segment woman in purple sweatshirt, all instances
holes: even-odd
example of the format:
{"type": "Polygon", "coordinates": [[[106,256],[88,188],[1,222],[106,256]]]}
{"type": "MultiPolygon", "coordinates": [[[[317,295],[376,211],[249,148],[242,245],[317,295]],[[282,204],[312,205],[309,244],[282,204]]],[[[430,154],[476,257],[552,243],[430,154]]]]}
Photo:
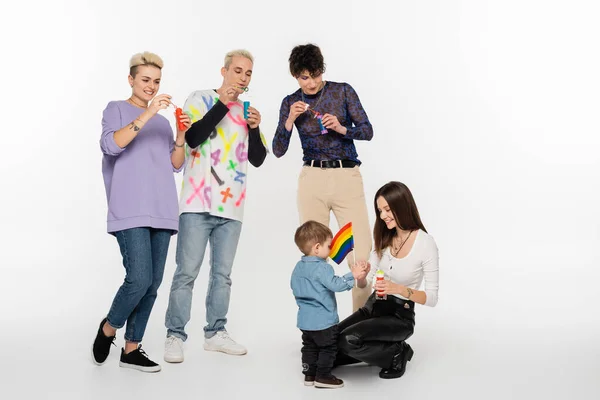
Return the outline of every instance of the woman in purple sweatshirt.
{"type": "Polygon", "coordinates": [[[132,89],[131,97],[126,100],[110,101],[103,112],[100,147],[103,154],[102,169],[108,205],[107,225],[109,233],[115,236],[119,245],[126,274],[124,281],[115,296],[109,311],[100,323],[92,350],[94,363],[104,365],[116,336],[116,330],[128,324],[125,331],[125,347],[121,349],[120,366],[147,372],[159,372],[161,366],[150,360],[140,346],[163,275],[170,239],[178,230],[178,196],[173,173],[181,171],[185,159],[184,142],[185,133],[192,122],[186,114],[181,115],[184,130],[178,129],[175,140],[169,121],[157,112],[171,107],[171,96],[164,94],[157,95],[160,85],[163,60],[153,53],[146,52],[134,55],[130,62],[129,83],[132,89]]]}

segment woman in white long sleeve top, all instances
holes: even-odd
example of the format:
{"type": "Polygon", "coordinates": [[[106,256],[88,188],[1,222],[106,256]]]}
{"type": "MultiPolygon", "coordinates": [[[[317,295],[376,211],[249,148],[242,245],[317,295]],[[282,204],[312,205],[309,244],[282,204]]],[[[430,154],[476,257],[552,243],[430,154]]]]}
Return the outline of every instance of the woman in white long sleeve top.
{"type": "Polygon", "coordinates": [[[432,307],[436,305],[438,300],[438,250],[435,240],[427,232],[420,218],[416,204],[408,187],[400,182],[389,182],[378,190],[375,196],[375,211],[378,216],[374,229],[374,248],[370,260],[370,272],[365,280],[356,282],[359,287],[371,286],[375,289],[364,306],[344,320],[339,323],[339,352],[336,365],[364,362],[381,367],[380,377],[386,379],[399,378],[404,374],[407,362],[413,357],[413,349],[405,342],[414,333],[415,315],[415,303],[432,307]],[[385,272],[385,280],[372,284],[377,270],[385,272]],[[424,290],[419,290],[423,282],[424,290]]]}

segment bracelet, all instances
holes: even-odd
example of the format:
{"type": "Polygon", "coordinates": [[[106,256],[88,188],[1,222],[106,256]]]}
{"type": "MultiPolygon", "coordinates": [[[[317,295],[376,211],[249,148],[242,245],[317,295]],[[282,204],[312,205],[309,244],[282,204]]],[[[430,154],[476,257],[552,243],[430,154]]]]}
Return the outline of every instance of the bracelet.
{"type": "Polygon", "coordinates": [[[411,295],[412,297],[413,291],[411,288],[407,288],[407,290],[408,294],[407,299],[410,299],[411,295]]]}
{"type": "Polygon", "coordinates": [[[176,141],[174,143],[175,147],[182,148],[185,146],[185,141],[183,144],[179,145],[178,145],[176,141]]]}

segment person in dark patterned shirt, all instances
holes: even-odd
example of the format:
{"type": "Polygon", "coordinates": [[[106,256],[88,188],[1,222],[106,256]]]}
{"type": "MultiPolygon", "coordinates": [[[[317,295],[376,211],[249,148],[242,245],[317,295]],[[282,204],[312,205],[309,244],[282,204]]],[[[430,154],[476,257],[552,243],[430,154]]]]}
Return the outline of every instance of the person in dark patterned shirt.
{"type": "MultiPolygon", "coordinates": [[[[319,47],[313,44],[294,46],[289,58],[290,72],[301,88],[284,98],[281,104],[279,122],[272,144],[273,154],[278,158],[283,156],[288,149],[293,127],[297,129],[302,146],[304,164],[299,177],[297,200],[300,223],[315,219],[328,227],[332,210],[340,227],[351,221],[355,244],[354,254],[349,254],[346,259],[351,267],[356,261],[367,260],[372,249],[367,209],[359,159],[353,140],[372,140],[373,128],[355,90],[349,83],[322,80],[325,69],[324,59],[319,47]]],[[[370,291],[354,287],[353,292],[353,312],[365,304],[370,291]]]]}

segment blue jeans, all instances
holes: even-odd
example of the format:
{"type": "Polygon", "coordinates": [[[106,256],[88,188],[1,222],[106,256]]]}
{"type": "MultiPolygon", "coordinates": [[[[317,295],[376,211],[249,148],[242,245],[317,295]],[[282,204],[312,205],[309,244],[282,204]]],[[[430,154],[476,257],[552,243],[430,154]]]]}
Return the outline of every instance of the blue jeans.
{"type": "Polygon", "coordinates": [[[165,321],[168,336],[175,336],[185,341],[187,337],[185,327],[190,318],[194,282],[198,275],[204,256],[207,245],[210,241],[210,267],[209,281],[206,298],[206,314],[207,324],[204,329],[206,339],[212,337],[217,331],[225,330],[226,318],[229,306],[231,289],[231,273],[242,225],[240,221],[214,216],[208,213],[183,213],[179,220],[179,231],[177,243],[176,262],[177,266],[173,278],[165,321]]]}
{"type": "Polygon", "coordinates": [[[116,232],[116,236],[121,252],[126,273],[125,279],[114,299],[107,318],[109,325],[117,329],[122,328],[127,321],[127,326],[124,337],[127,341],[137,343],[141,342],[157,295],[157,291],[162,281],[172,231],[168,230],[148,228],[134,228],[116,232]]]}

